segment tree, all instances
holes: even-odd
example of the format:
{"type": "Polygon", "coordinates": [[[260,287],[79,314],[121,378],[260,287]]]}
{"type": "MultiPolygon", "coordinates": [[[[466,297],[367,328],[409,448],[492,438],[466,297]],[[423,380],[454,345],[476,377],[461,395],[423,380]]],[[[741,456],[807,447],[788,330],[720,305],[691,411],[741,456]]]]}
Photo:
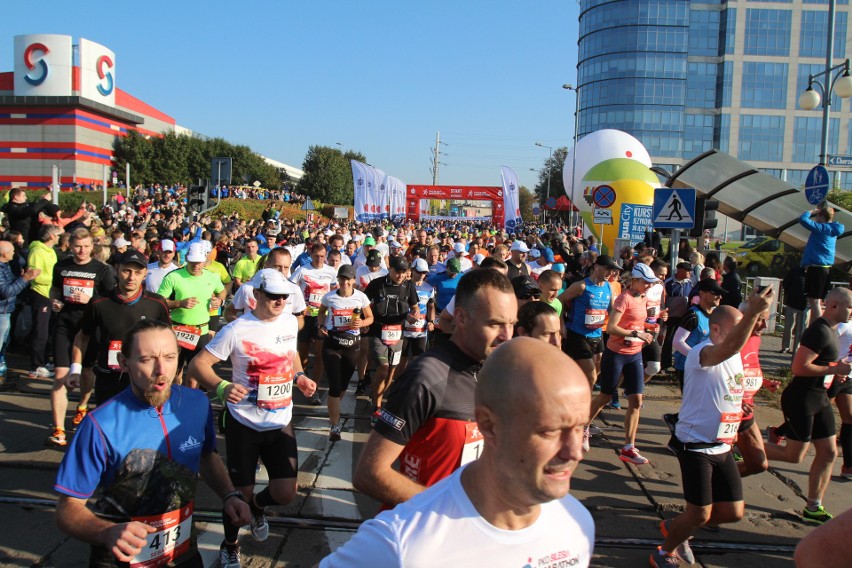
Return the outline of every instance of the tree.
{"type": "Polygon", "coordinates": [[[827,200],[830,202],[847,210],[852,211],[852,192],[844,190],[833,190],[828,193],[827,200]]]}
{"type": "Polygon", "coordinates": [[[540,203],[544,204],[547,195],[548,179],[548,168],[550,168],[550,187],[549,196],[556,198],[566,194],[563,181],[563,175],[564,163],[569,150],[566,146],[554,149],[552,156],[544,160],[544,164],[539,173],[539,180],[534,189],[534,193],[538,196],[540,203]]]}
{"type": "Polygon", "coordinates": [[[130,130],[126,137],[117,137],[114,145],[116,170],[120,172],[126,171],[126,165],[131,164],[131,185],[141,184],[149,185],[155,182],[151,168],[153,157],[153,146],[150,141],[136,131],[130,130]]]}
{"type": "Polygon", "coordinates": [[[350,159],[366,162],[366,158],[361,153],[349,150],[344,154],[338,149],[325,146],[311,146],[306,155],[303,165],[304,176],[299,183],[299,191],[322,202],[337,204],[349,204],[354,203],[354,186],[352,178],[350,159]]]}
{"type": "Polygon", "coordinates": [[[519,203],[519,208],[521,212],[521,216],[524,222],[530,222],[534,220],[534,217],[532,211],[532,206],[535,196],[532,191],[531,191],[524,186],[520,186],[518,195],[519,203]]]}

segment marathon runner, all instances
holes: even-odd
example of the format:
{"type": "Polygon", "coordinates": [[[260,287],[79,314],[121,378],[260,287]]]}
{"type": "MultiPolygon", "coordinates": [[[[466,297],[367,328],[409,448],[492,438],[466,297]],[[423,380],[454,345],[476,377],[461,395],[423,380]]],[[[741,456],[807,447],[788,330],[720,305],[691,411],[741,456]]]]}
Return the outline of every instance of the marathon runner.
{"type": "MultiPolygon", "coordinates": [[[[639,465],[649,463],[648,459],[641,455],[635,445],[635,439],[638,428],[645,382],[642,361],[642,349],[653,340],[653,335],[644,330],[647,316],[647,302],[644,295],[652,285],[660,281],[648,265],[637,262],[631,273],[632,279],[631,285],[614,300],[606,330],[609,337],[602,358],[600,380],[601,392],[593,398],[590,414],[593,420],[610,399],[622,380],[628,400],[628,408],[624,417],[625,444],[618,456],[622,461],[639,465]]],[[[588,447],[589,431],[584,436],[584,447],[588,447]]],[[[664,320],[667,314],[662,310],[659,317],[664,320]]]]}
{"type": "MultiPolygon", "coordinates": [[[[53,279],[50,293],[52,308],[57,315],[54,333],[54,348],[55,377],[51,397],[52,415],[55,427],[47,443],[64,447],[67,443],[65,432],[65,419],[68,403],[65,381],[70,369],[72,345],[86,306],[93,300],[110,294],[115,286],[115,275],[109,266],[92,258],[93,239],[89,230],[80,228],[72,231],[70,243],[72,256],[57,262],[53,270],[53,279]]],[[[74,419],[74,424],[79,424],[87,412],[87,408],[82,401],[74,419]]],[[[94,350],[89,350],[83,360],[83,367],[91,368],[95,359],[94,350]]]]}
{"type": "MultiPolygon", "coordinates": [[[[312,374],[320,381],[323,373],[322,348],[322,342],[318,336],[318,316],[322,297],[336,286],[336,270],[325,264],[327,254],[325,246],[320,243],[316,243],[311,246],[310,251],[311,262],[296,269],[291,279],[299,288],[302,292],[307,308],[304,327],[299,331],[298,348],[302,367],[307,368],[310,352],[314,354],[312,374]]],[[[312,404],[317,405],[322,404],[317,394],[311,400],[312,404]]]]}
{"type": "Polygon", "coordinates": [[[245,243],[244,250],[245,254],[241,259],[237,261],[233,269],[233,278],[236,288],[250,280],[257,270],[259,258],[258,252],[259,246],[255,240],[250,240],[245,243]]]}
{"type": "Polygon", "coordinates": [[[545,341],[561,349],[562,341],[560,319],[555,309],[547,303],[540,301],[526,303],[518,310],[518,321],[516,325],[516,335],[521,336],[527,336],[545,341]]]}
{"type": "Polygon", "coordinates": [[[192,520],[199,475],[224,502],[223,515],[239,526],[251,520],[249,508],[229,480],[225,467],[216,451],[216,437],[211,406],[204,393],[174,384],[178,361],[178,346],[169,324],[152,319],[144,319],[132,326],[123,339],[119,363],[129,378],[130,387],[96,409],[80,426],[60,466],[54,489],[61,494],[56,511],[56,523],[63,532],[91,545],[90,566],[128,566],[201,568],[203,564],[198,551],[192,520]]]}
{"type": "Polygon", "coordinates": [[[364,265],[356,268],[356,287],[363,292],[371,282],[376,279],[387,275],[388,271],[382,266],[383,262],[381,252],[377,250],[372,250],[367,253],[367,257],[364,265]]]}
{"type": "Polygon", "coordinates": [[[163,280],[168,273],[181,268],[174,262],[175,256],[175,242],[169,239],[164,239],[160,241],[160,249],[158,252],[158,259],[154,262],[150,263],[147,268],[147,274],[145,282],[145,288],[150,292],[157,293],[163,280]]]}
{"type": "Polygon", "coordinates": [[[425,352],[427,347],[428,334],[434,330],[434,322],[436,317],[435,306],[435,292],[433,287],[426,281],[426,277],[429,273],[429,267],[424,259],[418,257],[411,263],[411,280],[415,288],[418,298],[418,304],[419,312],[414,323],[405,322],[403,329],[403,337],[402,358],[399,369],[404,370],[410,360],[415,358],[425,352]]]}
{"type": "Polygon", "coordinates": [[[710,336],[691,350],[686,362],[683,398],[674,440],[681,469],[686,510],[676,518],[662,521],[660,528],[665,541],[651,554],[649,562],[652,567],[679,566],[678,556],[691,565],[695,561],[688,540],[700,526],[739,522],[744,513],[742,481],[731,451],[743,413],[743,365],[739,352],[746,343],[759,317],[769,306],[772,300],[772,288],[767,288],[750,296],[744,314],[729,306],[718,307],[710,316],[710,336]]]}
{"type": "Polygon", "coordinates": [[[129,376],[123,372],[119,359],[124,335],[137,321],[149,319],[170,323],[169,311],[164,298],[143,288],[147,269],[147,259],[135,249],[131,248],[118,259],[118,284],[107,296],[94,300],[87,305],[72,347],[70,370],[66,382],[69,390],[79,386],[83,360],[83,354],[87,352],[92,339],[97,358],[94,368],[96,401],[101,404],[126,389],[129,384],[129,376]]]}
{"type": "Polygon", "coordinates": [[[589,383],[590,389],[597,383],[597,370],[603,350],[602,336],[606,314],[612,306],[613,297],[612,290],[607,280],[609,274],[618,272],[618,265],[608,255],[601,255],[596,260],[592,274],[583,280],[573,283],[559,297],[566,315],[566,335],[563,342],[563,349],[583,370],[589,383]]]}
{"type": "Polygon", "coordinates": [[[719,305],[724,291],[714,278],[704,278],[697,284],[699,303],[691,306],[678,328],[674,330],[674,337],[672,342],[675,373],[682,391],[683,387],[684,367],[686,359],[692,347],[706,340],[709,336],[709,316],[719,305]]]}
{"type": "Polygon", "coordinates": [[[393,379],[395,367],[399,365],[402,352],[402,329],[404,324],[414,324],[419,314],[419,297],[414,283],[410,281],[410,266],[403,256],[396,256],[389,259],[390,272],[386,277],[374,280],[369,284],[364,293],[370,301],[374,320],[366,334],[371,359],[376,362],[372,395],[375,418],[379,415],[384,394],[393,379]]]}
{"type": "MultiPolygon", "coordinates": [[[[271,269],[263,269],[259,284],[253,291],[258,306],[251,312],[226,325],[190,364],[189,375],[209,391],[215,391],[226,407],[223,417],[227,454],[228,474],[251,508],[251,534],[256,541],[268,539],[269,526],[264,513],[264,507],[289,504],[295,497],[297,489],[297,445],[292,420],[293,400],[293,385],[309,398],[316,392],[316,384],[303,372],[297,352],[297,319],[285,311],[286,298],[291,290],[280,273],[271,269]],[[254,493],[258,457],[262,461],[269,474],[269,485],[259,493],[254,493]],[[229,359],[233,369],[231,382],[219,378],[212,366],[229,359]]],[[[220,560],[223,566],[239,566],[239,548],[238,539],[240,526],[223,517],[225,536],[220,548],[220,560]]]]}
{"type": "Polygon", "coordinates": [[[830,481],[832,468],[837,455],[835,419],[827,391],[834,381],[844,383],[852,368],[849,363],[840,360],[838,340],[834,330],[840,323],[848,321],[852,312],[852,292],[845,288],[833,288],[825,298],[825,311],[805,331],[792,363],[793,381],[783,390],[781,402],[786,428],[786,445],[782,446],[770,442],[766,444],[766,453],[769,460],[800,464],[812,442],[816,453],[809,472],[807,504],[802,514],[803,520],[822,524],[833,517],[822,505],[822,499],[830,481]]]}
{"type": "Polygon", "coordinates": [[[339,268],[337,276],[338,288],[323,297],[317,319],[320,323],[319,334],[324,340],[322,355],[329,384],[328,409],[331,426],[329,440],[333,442],[340,440],[340,402],[357,367],[360,345],[359,337],[363,328],[368,328],[373,321],[373,317],[369,300],[365,294],[354,287],[355,271],[351,265],[344,265],[339,268]]]}
{"type": "Polygon", "coordinates": [[[496,347],[511,338],[517,312],[517,305],[511,285],[505,276],[494,270],[479,269],[462,276],[456,293],[455,332],[450,340],[438,344],[412,362],[391,386],[377,422],[362,452],[353,476],[353,484],[359,490],[389,506],[403,502],[449,475],[459,467],[477,458],[482,445],[482,437],[475,425],[473,393],[481,364],[496,347]],[[392,466],[398,458],[400,467],[398,472],[392,466]]]}
{"type": "MultiPolygon", "coordinates": [[[[178,366],[178,375],[179,381],[186,364],[213,338],[209,331],[209,309],[219,308],[225,298],[225,289],[217,275],[204,269],[207,258],[205,245],[199,241],[189,246],[185,266],[166,275],[158,291],[159,295],[165,298],[170,311],[173,328],[176,334],[180,348],[180,360],[178,366]]],[[[189,386],[195,386],[191,379],[189,386]]]]}
{"type": "MultiPolygon", "coordinates": [[[[304,326],[304,314],[306,306],[301,290],[298,286],[289,281],[292,258],[290,251],[282,246],[270,251],[265,257],[263,267],[276,270],[282,274],[291,286],[292,291],[288,296],[285,310],[297,317],[300,331],[304,326]]],[[[231,302],[225,310],[225,320],[229,322],[244,314],[249,312],[257,306],[254,299],[253,290],[259,282],[259,277],[257,273],[252,279],[241,286],[234,295],[231,302]]]]}

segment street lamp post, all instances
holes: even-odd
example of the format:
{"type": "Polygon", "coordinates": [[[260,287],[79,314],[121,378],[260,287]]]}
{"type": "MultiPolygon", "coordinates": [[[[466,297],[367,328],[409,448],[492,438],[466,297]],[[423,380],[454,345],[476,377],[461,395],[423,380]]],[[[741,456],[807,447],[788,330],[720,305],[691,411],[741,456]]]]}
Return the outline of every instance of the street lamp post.
{"type": "Polygon", "coordinates": [[[799,98],[799,106],[805,110],[813,110],[822,102],[823,115],[821,145],[819,160],[819,164],[824,166],[827,161],[827,155],[830,108],[832,93],[836,93],[841,98],[847,98],[852,96],[852,77],[850,77],[850,62],[849,58],[839,65],[832,66],[834,51],[835,10],[836,0],[830,0],[829,5],[828,26],[825,70],[817,74],[809,76],[807,89],[799,98]],[[820,93],[814,91],[813,84],[819,87],[820,93]],[[824,76],[823,83],[816,79],[824,76]]]}
{"type": "MultiPolygon", "coordinates": [[[[549,155],[547,173],[547,180],[546,197],[545,202],[549,200],[550,194],[551,168],[552,170],[552,152],[553,148],[549,146],[543,144],[539,142],[535,142],[535,146],[549,149],[549,155]]],[[[547,217],[546,210],[543,206],[543,218],[546,224],[547,217]]]]}
{"type": "Polygon", "coordinates": [[[573,137],[574,147],[572,153],[572,169],[570,194],[571,196],[570,224],[573,230],[575,223],[575,217],[574,212],[576,207],[575,202],[575,196],[576,160],[578,136],[579,102],[579,87],[571,84],[564,84],[563,89],[573,91],[575,95],[574,130],[573,137]]]}

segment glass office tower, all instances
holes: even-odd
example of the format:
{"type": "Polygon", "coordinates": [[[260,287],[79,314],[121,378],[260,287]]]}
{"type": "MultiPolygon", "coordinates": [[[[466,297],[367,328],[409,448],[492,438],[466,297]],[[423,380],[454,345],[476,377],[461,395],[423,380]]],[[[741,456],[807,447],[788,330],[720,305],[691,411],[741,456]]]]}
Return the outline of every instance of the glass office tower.
{"type": "MultiPolygon", "coordinates": [[[[580,0],[578,81],[578,136],[603,128],[615,128],[632,134],[646,146],[655,164],[673,168],[714,147],[796,185],[802,184],[809,169],[818,162],[822,124],[822,108],[806,111],[797,108],[799,95],[806,89],[809,74],[824,71],[828,22],[828,0],[702,0],[580,0]]],[[[852,108],[849,101],[832,98],[828,154],[852,154],[852,108]]],[[[837,0],[834,48],[834,65],[846,60],[849,0],[837,0]]],[[[851,175],[842,175],[836,182],[842,187],[852,190],[851,175]]]]}

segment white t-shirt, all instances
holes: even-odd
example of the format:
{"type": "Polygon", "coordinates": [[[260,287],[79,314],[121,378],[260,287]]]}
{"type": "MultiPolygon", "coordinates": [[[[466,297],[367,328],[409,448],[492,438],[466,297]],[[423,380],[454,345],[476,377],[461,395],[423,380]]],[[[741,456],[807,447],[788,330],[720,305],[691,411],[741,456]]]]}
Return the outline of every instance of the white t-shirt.
{"type": "Polygon", "coordinates": [[[543,266],[536,261],[532,261],[527,263],[530,273],[537,281],[538,278],[543,272],[552,268],[552,264],[548,263],[543,266]]]}
{"type": "Polygon", "coordinates": [[[337,270],[327,265],[323,265],[320,269],[316,269],[310,264],[297,268],[291,279],[302,291],[308,310],[308,315],[313,316],[317,315],[321,302],[322,297],[331,290],[337,287],[336,278],[337,270]]]}
{"type": "MultiPolygon", "coordinates": [[[[363,251],[362,247],[357,250],[356,257],[352,265],[357,269],[361,268],[366,266],[366,257],[363,251]]],[[[380,263],[380,267],[383,269],[387,269],[387,265],[385,263],[385,256],[382,256],[380,263]]]]}
{"type": "Polygon", "coordinates": [[[434,287],[424,281],[422,284],[415,286],[418,297],[419,314],[415,323],[411,324],[406,320],[403,327],[403,337],[410,338],[419,338],[427,336],[427,323],[426,319],[427,305],[430,299],[434,299],[435,294],[434,287]]]}
{"type": "Polygon", "coordinates": [[[386,275],[389,273],[387,269],[381,268],[375,272],[371,272],[368,266],[362,266],[356,269],[356,277],[355,281],[356,287],[363,291],[371,281],[386,275]]]}
{"type": "Polygon", "coordinates": [[[323,297],[321,301],[322,305],[327,307],[326,319],[323,323],[324,327],[328,330],[334,329],[338,331],[346,332],[356,336],[360,335],[360,328],[350,328],[347,324],[351,322],[352,312],[355,308],[363,309],[369,306],[370,302],[366,295],[360,290],[355,289],[352,295],[348,297],[341,296],[335,291],[330,292],[323,297]]]}
{"type": "Polygon", "coordinates": [[[661,283],[657,283],[649,287],[645,294],[646,300],[646,307],[649,320],[653,320],[648,323],[657,323],[659,314],[662,308],[662,297],[664,289],[663,285],[661,283]]]}
{"type": "Polygon", "coordinates": [[[841,322],[837,327],[835,331],[838,338],[839,351],[838,349],[839,357],[843,360],[847,360],[852,354],[851,349],[852,351],[852,322],[841,322]]]}
{"type": "Polygon", "coordinates": [[[237,404],[226,403],[235,419],[244,425],[257,431],[276,430],[288,425],[292,417],[292,390],[294,386],[294,362],[297,357],[297,344],[298,322],[293,315],[285,311],[273,321],[261,321],[250,312],[224,326],[205,348],[220,360],[230,359],[232,366],[232,382],[248,388],[251,392],[237,404]]]}
{"type": "Polygon", "coordinates": [[[147,275],[145,281],[145,288],[150,292],[157,293],[163,280],[167,274],[179,268],[175,263],[171,263],[164,267],[160,267],[158,262],[154,262],[149,264],[147,268],[147,275]]]}
{"type": "Polygon", "coordinates": [[[506,568],[567,566],[581,568],[589,566],[594,546],[595,528],[592,516],[580,502],[570,495],[541,505],[540,515],[531,526],[516,531],[499,529],[482,519],[465,492],[459,480],[464,467],[410,500],[363,523],[356,534],[344,545],[320,563],[320,568],[337,568],[365,565],[385,567],[430,568],[437,566],[486,566],[490,568],[506,568]]]}
{"type": "Polygon", "coordinates": [[[684,443],[703,443],[726,442],[716,448],[693,450],[709,454],[718,454],[727,452],[737,433],[742,416],[743,382],[744,373],[741,356],[739,352],[716,366],[706,367],[700,366],[700,352],[713,342],[708,340],[693,347],[686,359],[683,395],[676,431],[677,438],[684,443]]]}
{"type": "MultiPolygon", "coordinates": [[[[239,315],[247,313],[256,307],[256,301],[253,294],[253,290],[260,282],[260,273],[258,272],[252,279],[242,285],[233,296],[232,305],[239,315]]],[[[306,304],[301,289],[297,286],[288,280],[284,280],[291,289],[288,297],[285,303],[285,312],[297,315],[302,314],[306,308],[306,304]]]]}

